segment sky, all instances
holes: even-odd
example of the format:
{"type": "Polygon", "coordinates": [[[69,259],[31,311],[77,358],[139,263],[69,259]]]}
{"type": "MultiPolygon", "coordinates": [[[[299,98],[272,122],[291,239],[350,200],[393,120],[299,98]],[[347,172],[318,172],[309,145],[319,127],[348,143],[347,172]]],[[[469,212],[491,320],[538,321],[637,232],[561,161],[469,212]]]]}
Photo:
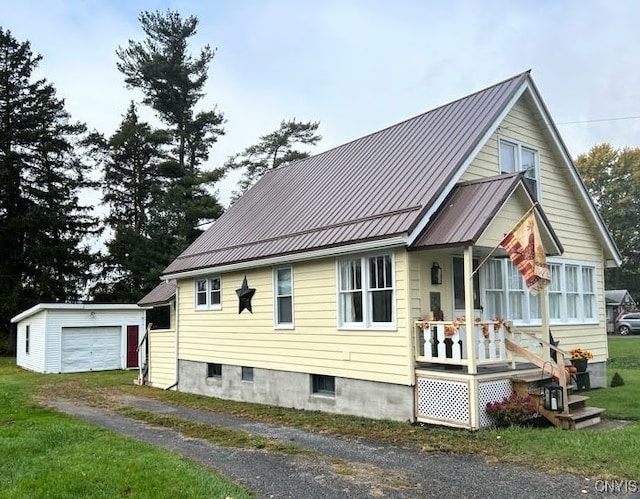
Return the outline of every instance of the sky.
{"type": "MultiPolygon", "coordinates": [[[[310,152],[321,152],[469,94],[529,69],[571,154],[575,157],[598,143],[608,142],[617,147],[640,146],[640,66],[637,61],[640,47],[640,2],[633,0],[600,1],[524,0],[495,1],[367,0],[184,0],[180,1],[128,0],[0,0],[0,26],[19,40],[29,40],[33,51],[43,56],[39,74],[53,84],[73,118],[108,136],[116,130],[131,100],[141,101],[141,95],[127,88],[116,66],[116,48],[144,38],[138,19],[139,12],[171,9],[199,17],[199,30],[190,45],[195,54],[205,43],[216,49],[201,109],[216,108],[224,113],[226,133],[214,147],[207,168],[221,166],[228,157],[257,142],[259,137],[276,129],[284,118],[319,122],[323,140],[310,152]]],[[[232,173],[217,186],[220,199],[226,206],[239,177],[232,173]]]]}

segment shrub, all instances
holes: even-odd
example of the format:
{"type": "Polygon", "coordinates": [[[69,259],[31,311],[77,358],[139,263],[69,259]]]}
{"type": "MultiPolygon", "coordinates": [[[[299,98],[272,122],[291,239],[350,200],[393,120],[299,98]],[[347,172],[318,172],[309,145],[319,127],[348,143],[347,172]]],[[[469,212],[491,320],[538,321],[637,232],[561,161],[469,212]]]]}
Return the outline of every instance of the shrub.
{"type": "Polygon", "coordinates": [[[623,379],[621,375],[617,372],[615,372],[612,378],[610,387],[611,385],[612,389],[614,387],[622,386],[625,384],[623,379]]]}
{"type": "Polygon", "coordinates": [[[500,402],[489,402],[486,406],[486,412],[494,421],[496,425],[503,426],[523,423],[529,420],[538,413],[536,405],[529,396],[523,397],[515,393],[505,398],[500,402]]]}

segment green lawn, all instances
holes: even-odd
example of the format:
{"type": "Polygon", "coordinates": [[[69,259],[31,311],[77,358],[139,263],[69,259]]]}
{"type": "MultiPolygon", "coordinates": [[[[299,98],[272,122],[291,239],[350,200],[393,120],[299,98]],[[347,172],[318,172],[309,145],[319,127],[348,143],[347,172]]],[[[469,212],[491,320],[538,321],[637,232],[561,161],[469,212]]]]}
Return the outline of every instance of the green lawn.
{"type": "MultiPolygon", "coordinates": [[[[262,441],[227,429],[193,424],[174,418],[161,417],[120,407],[114,401],[112,394],[133,394],[178,404],[237,415],[260,421],[286,425],[351,438],[371,438],[419,448],[424,451],[467,452],[483,455],[488,461],[517,463],[531,468],[556,472],[571,472],[596,479],[611,478],[634,480],[640,477],[640,359],[640,338],[611,337],[609,341],[610,353],[609,380],[616,371],[624,378],[625,386],[593,390],[587,393],[591,398],[589,405],[606,408],[606,417],[629,420],[630,424],[613,431],[565,431],[552,427],[543,429],[514,427],[473,432],[291,409],[230,401],[133,385],[134,373],[122,371],[49,376],[26,373],[13,367],[14,359],[0,359],[0,450],[0,464],[5,472],[0,475],[0,490],[10,491],[2,497],[68,497],[77,496],[100,497],[150,497],[189,496],[218,497],[217,487],[232,487],[214,476],[171,455],[114,435],[89,425],[39,408],[30,400],[35,393],[79,399],[95,405],[106,407],[154,424],[171,427],[189,435],[207,439],[220,445],[260,448],[275,452],[301,452],[291,446],[270,446],[262,441]],[[95,456],[111,456],[107,461],[95,456]]],[[[235,488],[221,496],[246,497],[239,489],[235,488]]]]}
{"type": "Polygon", "coordinates": [[[588,393],[591,398],[590,404],[599,407],[607,408],[607,418],[640,421],[640,337],[609,337],[609,346],[608,387],[611,383],[611,378],[618,372],[624,381],[624,386],[595,390],[588,393]]]}
{"type": "MultiPolygon", "coordinates": [[[[228,481],[171,453],[115,434],[92,425],[42,408],[33,401],[33,395],[44,382],[49,382],[52,378],[23,371],[14,367],[15,359],[0,359],[0,489],[2,498],[132,498],[225,497],[246,498],[251,496],[248,492],[228,481]]],[[[94,373],[108,385],[114,384],[114,373],[94,373]]]]}

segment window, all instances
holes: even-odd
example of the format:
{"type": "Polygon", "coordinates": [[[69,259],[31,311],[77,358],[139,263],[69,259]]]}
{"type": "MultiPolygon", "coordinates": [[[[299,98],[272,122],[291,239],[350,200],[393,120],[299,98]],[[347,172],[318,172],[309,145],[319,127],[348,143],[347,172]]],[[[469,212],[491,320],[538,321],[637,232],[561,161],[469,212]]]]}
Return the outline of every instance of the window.
{"type": "Polygon", "coordinates": [[[242,369],[241,376],[242,381],[253,382],[254,380],[254,376],[253,367],[246,367],[242,366],[241,371],[242,369]]]}
{"type": "MultiPolygon", "coordinates": [[[[548,261],[551,278],[551,283],[547,289],[549,302],[549,316],[552,323],[570,323],[591,322],[597,320],[595,285],[595,267],[586,263],[574,262],[556,262],[548,261]]],[[[482,293],[484,297],[484,314],[488,319],[496,316],[508,318],[520,324],[537,323],[541,320],[539,295],[534,296],[529,293],[522,277],[513,263],[507,259],[492,259],[482,268],[482,293]]]]}
{"type": "Polygon", "coordinates": [[[27,325],[25,327],[25,353],[28,354],[29,354],[30,344],[30,327],[31,326],[27,325]]]}
{"type": "Polygon", "coordinates": [[[584,318],[587,320],[596,320],[596,301],[594,281],[594,269],[591,267],[582,267],[582,285],[583,307],[584,318]]]}
{"type": "Polygon", "coordinates": [[[221,280],[219,276],[202,279],[197,279],[195,282],[195,308],[200,309],[221,309],[221,280]]]}
{"type": "Polygon", "coordinates": [[[539,197],[538,176],[538,151],[514,142],[507,141],[502,139],[499,141],[500,159],[500,173],[512,173],[520,171],[524,172],[525,181],[528,183],[532,193],[535,197],[539,197]]]}
{"type": "Polygon", "coordinates": [[[274,278],[275,293],[275,323],[276,327],[293,327],[293,301],[292,268],[279,268],[274,271],[275,279],[274,278]]]}
{"type": "Polygon", "coordinates": [[[335,376],[317,375],[313,374],[312,377],[312,392],[315,394],[328,395],[335,396],[335,376]]]}
{"type": "Polygon", "coordinates": [[[389,328],[394,326],[395,314],[393,261],[391,255],[375,255],[377,256],[359,257],[338,261],[338,282],[339,319],[340,325],[346,327],[376,327],[389,328]]]}
{"type": "Polygon", "coordinates": [[[217,363],[207,363],[207,378],[221,377],[222,375],[222,365],[217,363]]]}

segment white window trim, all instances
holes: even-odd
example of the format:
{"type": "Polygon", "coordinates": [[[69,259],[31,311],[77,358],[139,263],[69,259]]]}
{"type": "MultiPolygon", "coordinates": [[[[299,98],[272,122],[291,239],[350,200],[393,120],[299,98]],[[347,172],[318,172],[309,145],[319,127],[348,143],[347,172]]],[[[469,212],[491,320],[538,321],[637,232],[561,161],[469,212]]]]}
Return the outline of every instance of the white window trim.
{"type": "MultiPolygon", "coordinates": [[[[568,260],[553,258],[548,258],[546,263],[560,266],[560,313],[560,319],[550,317],[550,325],[598,324],[598,297],[596,275],[597,268],[595,263],[586,261],[568,260]],[[567,309],[567,295],[565,266],[576,266],[578,282],[578,319],[569,319],[567,309]],[[596,316],[592,318],[584,318],[584,294],[582,278],[582,268],[592,268],[592,286],[593,292],[588,294],[593,295],[595,304],[594,311],[596,316]]],[[[536,326],[541,324],[541,318],[531,319],[531,296],[523,282],[525,293],[523,308],[523,320],[513,320],[515,325],[528,326],[536,326]]],[[[508,273],[508,259],[501,259],[502,267],[503,285],[501,299],[506,318],[510,318],[510,311],[508,273]]],[[[488,279],[483,275],[481,282],[481,289],[482,303],[487,304],[486,294],[487,290],[486,283],[488,279]]]]}
{"type": "Polygon", "coordinates": [[[540,153],[539,149],[530,145],[510,138],[502,137],[498,137],[498,174],[502,174],[502,157],[500,149],[502,143],[508,144],[516,147],[516,153],[515,157],[516,163],[516,171],[522,171],[522,148],[532,151],[535,155],[535,163],[536,195],[538,200],[541,200],[541,183],[540,160],[540,153]]]}
{"type": "Polygon", "coordinates": [[[550,324],[555,325],[580,324],[599,324],[597,281],[596,278],[596,264],[592,262],[575,260],[568,260],[553,258],[548,258],[547,262],[551,264],[559,265],[562,282],[560,303],[561,315],[561,319],[550,319],[550,324]],[[578,319],[573,319],[568,318],[566,279],[566,266],[577,266],[578,296],[578,319]],[[584,304],[583,302],[584,294],[582,278],[582,268],[592,268],[592,285],[593,293],[595,304],[595,318],[584,318],[584,304]]]}
{"type": "Polygon", "coordinates": [[[354,254],[336,259],[336,290],[337,330],[366,330],[397,331],[397,298],[396,275],[395,254],[392,252],[375,252],[377,253],[359,254],[354,254]],[[380,257],[389,255],[391,263],[392,287],[392,308],[391,312],[392,318],[391,322],[373,322],[370,318],[372,306],[370,297],[371,291],[369,280],[369,272],[368,263],[370,258],[380,257]],[[340,266],[342,262],[348,261],[361,259],[362,276],[363,314],[363,322],[342,322],[341,296],[340,290],[341,282],[340,266]]]}
{"type": "Polygon", "coordinates": [[[207,310],[222,310],[222,288],[223,288],[221,275],[209,275],[194,279],[193,287],[194,293],[194,310],[198,311],[207,310]],[[211,279],[219,279],[220,285],[220,304],[211,304],[211,279]],[[198,304],[198,281],[206,281],[206,303],[201,305],[198,304]]]}
{"type": "Polygon", "coordinates": [[[273,269],[273,323],[274,329],[289,330],[295,329],[295,312],[294,289],[294,274],[292,266],[280,266],[273,269]],[[292,314],[290,323],[284,322],[279,322],[278,309],[278,299],[280,295],[278,293],[278,271],[287,269],[290,271],[291,279],[291,306],[292,314]]]}

